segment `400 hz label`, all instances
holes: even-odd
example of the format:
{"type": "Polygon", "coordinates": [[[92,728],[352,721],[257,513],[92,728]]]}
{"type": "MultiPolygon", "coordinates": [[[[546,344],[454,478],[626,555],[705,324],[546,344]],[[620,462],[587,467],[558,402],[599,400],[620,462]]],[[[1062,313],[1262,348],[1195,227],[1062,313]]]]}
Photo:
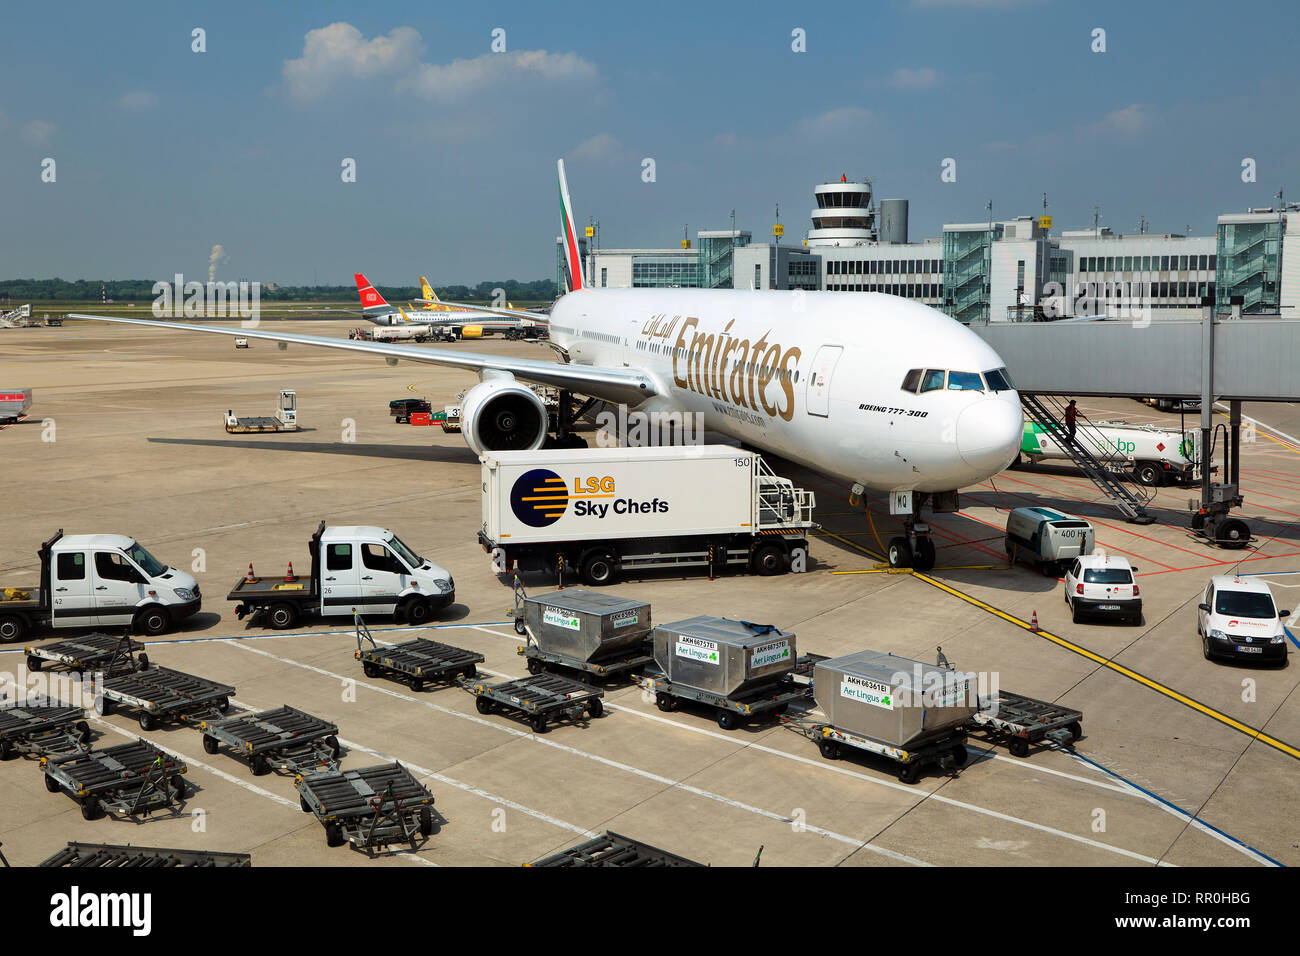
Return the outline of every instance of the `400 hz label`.
{"type": "Polygon", "coordinates": [[[885,709],[894,710],[894,701],[892,691],[889,685],[876,681],[847,674],[842,676],[840,691],[842,697],[885,709]]]}

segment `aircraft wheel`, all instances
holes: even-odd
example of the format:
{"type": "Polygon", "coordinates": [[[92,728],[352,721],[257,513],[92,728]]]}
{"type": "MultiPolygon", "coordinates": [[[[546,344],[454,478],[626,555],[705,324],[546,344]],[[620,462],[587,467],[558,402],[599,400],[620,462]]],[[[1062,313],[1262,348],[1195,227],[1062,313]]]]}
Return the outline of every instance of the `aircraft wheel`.
{"type": "Polygon", "coordinates": [[[888,558],[890,566],[894,568],[909,568],[913,566],[913,555],[911,546],[905,537],[899,536],[891,539],[888,548],[888,558]]]}
{"type": "Polygon", "coordinates": [[[922,572],[931,570],[934,566],[936,558],[936,550],[932,540],[929,536],[918,537],[917,546],[912,565],[914,569],[922,572]]]}

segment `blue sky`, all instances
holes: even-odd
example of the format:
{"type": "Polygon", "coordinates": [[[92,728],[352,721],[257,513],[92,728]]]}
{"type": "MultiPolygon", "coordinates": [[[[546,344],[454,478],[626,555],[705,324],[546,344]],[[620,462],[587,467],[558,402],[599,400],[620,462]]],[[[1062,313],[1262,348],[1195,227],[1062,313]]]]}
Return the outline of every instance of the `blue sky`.
{"type": "Polygon", "coordinates": [[[565,155],[577,220],[600,219],[603,246],[676,246],[683,228],[726,228],[733,207],[740,226],[766,237],[778,202],[790,243],[803,235],[817,182],[871,176],[880,198],[910,198],[912,239],[938,235],[943,222],[982,221],[990,198],[997,218],[1038,213],[1046,191],[1056,229],[1090,227],[1095,203],[1106,226],[1133,233],[1142,214],[1154,232],[1210,233],[1217,213],[1270,204],[1279,187],[1300,200],[1296,109],[1300,7],[1289,3],[1068,3],[1061,0],[890,0],[855,4],[171,3],[7,5],[0,15],[0,181],[4,181],[0,277],[129,278],[206,274],[213,244],[227,251],[217,276],[292,283],[347,283],[358,268],[380,284],[411,284],[420,272],[441,283],[553,276],[557,217],[554,159],[565,155]],[[191,53],[192,28],[206,29],[207,53],[191,53]],[[1257,162],[1258,183],[1241,182],[1242,158],[1257,162]],[[344,157],[357,160],[357,182],[339,179],[344,157]],[[957,182],[940,182],[940,163],[957,160],[957,182]],[[39,180],[45,157],[56,160],[57,182],[39,180]],[[1106,53],[1091,52],[1093,28],[1106,30],[1106,53]],[[505,54],[489,50],[495,28],[505,29],[505,54]],[[806,31],[806,53],[790,50],[795,28],[806,31]],[[656,182],[641,182],[645,157],[656,162],[656,182]]]}

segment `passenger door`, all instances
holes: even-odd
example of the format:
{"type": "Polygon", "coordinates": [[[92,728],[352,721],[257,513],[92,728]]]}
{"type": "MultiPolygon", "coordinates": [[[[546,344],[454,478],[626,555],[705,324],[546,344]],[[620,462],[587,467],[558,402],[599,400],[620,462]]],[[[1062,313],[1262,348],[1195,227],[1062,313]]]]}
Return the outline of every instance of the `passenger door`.
{"type": "Polygon", "coordinates": [[[843,347],[824,344],[818,351],[810,370],[806,396],[808,414],[820,417],[828,417],[830,386],[834,370],[843,352],[843,347]]]}
{"type": "Polygon", "coordinates": [[[360,600],[366,609],[372,613],[390,614],[396,609],[397,595],[404,588],[408,569],[386,545],[375,542],[367,542],[360,545],[362,559],[360,571],[360,600]]]}
{"type": "Polygon", "coordinates": [[[93,596],[95,607],[96,624],[100,626],[126,625],[131,623],[137,606],[144,595],[144,586],[141,582],[142,574],[123,555],[112,551],[95,551],[94,556],[93,596]]]}
{"type": "Polygon", "coordinates": [[[55,552],[50,583],[51,590],[50,601],[53,625],[57,627],[92,627],[95,623],[95,606],[91,577],[87,563],[87,553],[79,551],[55,552]]]}
{"type": "Polygon", "coordinates": [[[351,542],[336,543],[325,545],[321,575],[321,615],[350,615],[353,607],[363,611],[360,601],[359,574],[355,552],[357,547],[351,542]]]}

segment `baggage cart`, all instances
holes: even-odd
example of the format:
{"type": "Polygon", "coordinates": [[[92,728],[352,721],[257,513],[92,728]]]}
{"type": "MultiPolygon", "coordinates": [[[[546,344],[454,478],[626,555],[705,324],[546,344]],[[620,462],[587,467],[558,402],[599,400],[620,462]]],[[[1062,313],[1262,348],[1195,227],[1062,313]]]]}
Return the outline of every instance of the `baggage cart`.
{"type": "Polygon", "coordinates": [[[21,703],[0,708],[0,760],[7,760],[21,754],[52,755],[82,752],[88,749],[91,733],[83,708],[52,704],[21,703]]]}
{"type": "MultiPolygon", "coordinates": [[[[731,696],[671,681],[660,673],[651,673],[643,676],[641,686],[654,695],[656,707],[666,713],[676,711],[682,701],[703,704],[715,710],[715,719],[722,730],[731,730],[745,723],[766,717],[783,715],[791,705],[811,700],[811,685],[788,675],[779,681],[747,690],[731,696]]],[[[800,659],[800,666],[807,670],[811,669],[813,655],[800,659]]]]}
{"type": "Polygon", "coordinates": [[[105,713],[120,708],[135,712],[141,729],[148,732],[162,723],[172,721],[193,725],[226,713],[229,708],[229,697],[235,694],[235,687],[160,666],[153,666],[146,670],[108,676],[86,675],[93,692],[103,697],[105,713]]]}
{"type": "Polygon", "coordinates": [[[325,828],[327,846],[336,847],[346,842],[365,850],[397,843],[414,843],[417,834],[427,837],[433,832],[432,794],[399,762],[354,770],[334,770],[301,775],[295,781],[302,811],[313,813],[325,828]]]}
{"type": "Polygon", "coordinates": [[[95,820],[107,813],[124,816],[148,815],[152,810],[167,807],[176,809],[187,791],[184,778],[187,768],[183,761],[146,741],[141,740],[100,750],[41,758],[46,789],[53,794],[63,790],[80,803],[83,819],[95,820]]]}
{"type": "Polygon", "coordinates": [[[786,722],[791,729],[816,742],[823,757],[829,760],[840,759],[853,750],[862,751],[889,759],[897,765],[895,771],[900,782],[911,785],[919,779],[922,768],[927,765],[937,765],[945,774],[954,775],[966,762],[965,732],[960,729],[948,728],[928,737],[918,739],[905,747],[895,746],[885,741],[809,718],[793,718],[786,722]]]}
{"type": "Polygon", "coordinates": [[[94,633],[42,646],[30,646],[25,649],[28,670],[39,671],[44,667],[51,666],[79,672],[97,671],[107,674],[122,673],[149,668],[148,654],[143,653],[144,645],[132,639],[128,633],[117,637],[102,633],[94,633]]]}
{"type": "Polygon", "coordinates": [[[70,841],[67,846],[40,863],[39,867],[98,868],[178,868],[182,867],[203,868],[246,868],[251,866],[251,854],[244,853],[175,849],[74,842],[70,841]]]}
{"type": "Polygon", "coordinates": [[[326,720],[285,705],[281,708],[199,723],[204,752],[214,756],[224,743],[232,753],[247,758],[253,776],[265,775],[275,769],[297,774],[336,769],[341,749],[337,736],[338,726],[326,720]]]}
{"type": "Polygon", "coordinates": [[[1081,711],[1005,691],[1000,691],[986,703],[983,699],[980,708],[970,719],[970,730],[982,733],[989,743],[1005,743],[1013,756],[1026,757],[1032,747],[1048,740],[1069,748],[1082,736],[1081,722],[1083,715],[1081,711]]]}
{"type": "Polygon", "coordinates": [[[654,662],[650,641],[651,627],[651,609],[649,604],[589,590],[569,589],[530,598],[516,575],[514,609],[510,612],[516,633],[527,639],[516,652],[526,658],[529,674],[540,674],[552,667],[574,670],[603,679],[623,677],[654,662]]]}
{"type": "Polygon", "coordinates": [[[604,834],[524,866],[533,868],[543,867],[702,867],[702,864],[607,830],[604,834]]]}
{"type": "Polygon", "coordinates": [[[476,697],[476,708],[480,714],[487,715],[498,712],[520,717],[528,722],[536,734],[546,733],[550,723],[566,719],[575,722],[588,718],[597,718],[603,715],[602,691],[588,684],[555,674],[541,674],[494,685],[480,683],[463,685],[476,697]]]}
{"type": "Polygon", "coordinates": [[[361,662],[365,676],[371,678],[383,676],[408,683],[414,692],[423,691],[426,682],[435,681],[454,683],[458,678],[473,679],[477,674],[477,664],[485,661],[484,655],[457,647],[421,638],[394,645],[380,646],[374,639],[359,615],[355,615],[357,648],[354,654],[355,659],[361,662]],[[367,649],[362,642],[367,640],[371,646],[367,649]]]}

